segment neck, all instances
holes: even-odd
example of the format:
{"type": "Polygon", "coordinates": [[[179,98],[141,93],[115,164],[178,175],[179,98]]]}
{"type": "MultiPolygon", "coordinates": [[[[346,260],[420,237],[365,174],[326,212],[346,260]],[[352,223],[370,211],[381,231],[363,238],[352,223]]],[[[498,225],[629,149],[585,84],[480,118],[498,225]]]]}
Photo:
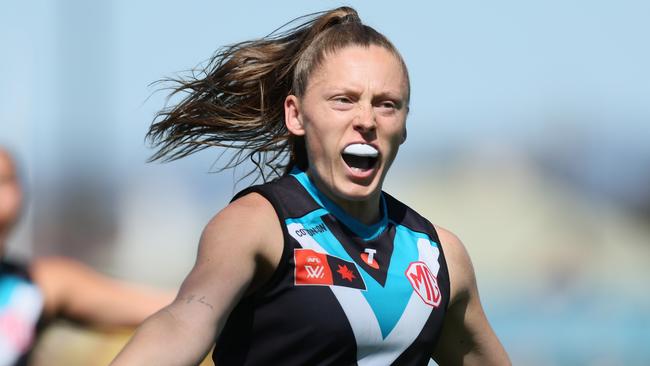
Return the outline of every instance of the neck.
{"type": "Polygon", "coordinates": [[[374,193],[366,199],[356,201],[343,199],[335,196],[319,181],[310,176],[310,179],[319,191],[340,208],[348,215],[365,225],[373,225],[381,220],[381,192],[374,193]]]}
{"type": "Polygon", "coordinates": [[[338,205],[349,215],[366,225],[371,225],[377,223],[381,218],[380,197],[378,194],[377,196],[363,201],[345,201],[345,204],[341,204],[340,202],[334,201],[338,205]]]}

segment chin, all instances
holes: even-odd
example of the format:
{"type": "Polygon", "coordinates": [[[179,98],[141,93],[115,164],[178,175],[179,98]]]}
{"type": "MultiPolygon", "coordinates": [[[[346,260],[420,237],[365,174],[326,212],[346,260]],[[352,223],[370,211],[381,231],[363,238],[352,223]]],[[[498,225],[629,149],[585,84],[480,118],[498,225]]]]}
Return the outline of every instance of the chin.
{"type": "Polygon", "coordinates": [[[368,200],[372,198],[375,194],[379,194],[380,190],[380,185],[372,180],[369,185],[364,185],[352,182],[346,182],[344,189],[339,191],[340,196],[345,199],[351,201],[359,202],[368,200]]]}

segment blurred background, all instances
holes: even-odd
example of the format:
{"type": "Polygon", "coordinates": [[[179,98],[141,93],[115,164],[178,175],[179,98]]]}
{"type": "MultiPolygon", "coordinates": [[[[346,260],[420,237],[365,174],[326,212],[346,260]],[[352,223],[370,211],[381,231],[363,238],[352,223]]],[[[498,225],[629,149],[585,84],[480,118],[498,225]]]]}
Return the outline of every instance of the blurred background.
{"type": "MultiPolygon", "coordinates": [[[[220,46],[265,35],[291,18],[345,4],[355,6],[366,23],[386,34],[402,52],[410,71],[412,96],[408,138],[384,187],[433,221],[454,231],[464,242],[474,262],[484,307],[515,365],[650,365],[650,114],[650,3],[641,0],[599,1],[498,1],[419,2],[401,6],[392,1],[305,1],[219,3],[214,1],[36,1],[6,3],[0,14],[0,144],[16,154],[29,201],[23,220],[10,242],[8,255],[17,259],[64,253],[110,275],[157,286],[177,287],[193,263],[202,226],[247,182],[236,183],[244,170],[214,173],[219,150],[208,150],[184,160],[166,164],[144,162],[151,153],[143,138],[155,113],[166,105],[166,94],[150,83],[200,65],[220,46]]],[[[65,344],[69,364],[91,365],[86,357],[115,351],[94,333],[63,324],[45,336],[41,349],[55,353],[65,344]]]]}

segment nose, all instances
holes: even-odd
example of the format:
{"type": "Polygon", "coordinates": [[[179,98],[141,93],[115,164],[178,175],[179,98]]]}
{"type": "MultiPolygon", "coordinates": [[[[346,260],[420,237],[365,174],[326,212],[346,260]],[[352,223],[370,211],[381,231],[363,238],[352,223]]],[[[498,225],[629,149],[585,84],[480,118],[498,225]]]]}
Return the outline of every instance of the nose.
{"type": "Polygon", "coordinates": [[[372,106],[360,106],[359,112],[355,118],[353,125],[355,130],[361,133],[366,133],[374,131],[376,128],[376,123],[374,111],[372,106]]]}

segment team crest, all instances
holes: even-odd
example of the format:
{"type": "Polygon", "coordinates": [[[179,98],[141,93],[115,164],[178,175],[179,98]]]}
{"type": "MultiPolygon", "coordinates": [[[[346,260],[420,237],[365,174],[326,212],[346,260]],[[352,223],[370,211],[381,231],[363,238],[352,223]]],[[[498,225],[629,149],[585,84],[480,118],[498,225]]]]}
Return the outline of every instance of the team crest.
{"type": "Polygon", "coordinates": [[[428,267],[424,262],[417,261],[411,263],[407,269],[405,274],[415,291],[425,303],[433,307],[437,307],[440,305],[442,297],[441,292],[438,285],[436,276],[433,275],[428,267]]]}

